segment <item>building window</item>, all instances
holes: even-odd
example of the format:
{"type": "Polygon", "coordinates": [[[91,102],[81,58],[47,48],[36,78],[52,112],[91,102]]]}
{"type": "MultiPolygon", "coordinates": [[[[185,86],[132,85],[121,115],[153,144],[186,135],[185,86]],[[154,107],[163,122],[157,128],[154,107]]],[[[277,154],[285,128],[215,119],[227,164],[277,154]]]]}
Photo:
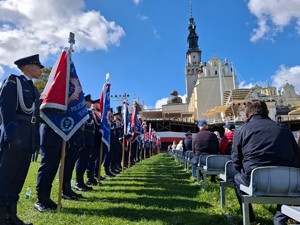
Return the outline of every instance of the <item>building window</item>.
{"type": "Polygon", "coordinates": [[[218,74],[216,70],[215,73],[216,76],[218,74]]]}

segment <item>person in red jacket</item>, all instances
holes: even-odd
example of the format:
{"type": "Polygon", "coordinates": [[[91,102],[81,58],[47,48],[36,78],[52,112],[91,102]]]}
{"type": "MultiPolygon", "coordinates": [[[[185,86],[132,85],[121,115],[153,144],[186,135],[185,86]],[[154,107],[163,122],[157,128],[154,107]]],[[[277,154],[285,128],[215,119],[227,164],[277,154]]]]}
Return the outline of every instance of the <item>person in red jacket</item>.
{"type": "Polygon", "coordinates": [[[220,143],[220,154],[225,155],[230,155],[231,153],[232,142],[234,134],[235,126],[233,123],[229,123],[224,126],[225,130],[225,133],[223,137],[221,138],[220,143]]]}

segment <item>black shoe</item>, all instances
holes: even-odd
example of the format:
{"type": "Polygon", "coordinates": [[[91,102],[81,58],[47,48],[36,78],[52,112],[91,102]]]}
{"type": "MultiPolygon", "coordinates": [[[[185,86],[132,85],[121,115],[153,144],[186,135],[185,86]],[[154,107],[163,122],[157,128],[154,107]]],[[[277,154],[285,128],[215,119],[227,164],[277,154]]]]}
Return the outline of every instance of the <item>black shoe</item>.
{"type": "Polygon", "coordinates": [[[75,185],[74,188],[78,191],[89,191],[87,189],[79,185],[75,185]]]}
{"type": "Polygon", "coordinates": [[[111,172],[116,175],[117,174],[119,174],[121,172],[117,170],[112,170],[111,172]]]}
{"type": "Polygon", "coordinates": [[[88,191],[93,190],[93,188],[86,185],[87,184],[81,183],[77,183],[74,187],[76,190],[81,191],[88,191]]]}
{"type": "Polygon", "coordinates": [[[54,201],[49,198],[48,197],[45,201],[47,206],[51,209],[53,210],[57,209],[57,205],[54,201]]]}
{"type": "Polygon", "coordinates": [[[14,217],[9,217],[7,220],[8,223],[6,224],[13,225],[34,225],[31,223],[26,223],[24,222],[16,216],[12,216],[14,217]]]}
{"type": "Polygon", "coordinates": [[[40,202],[38,201],[34,203],[34,209],[35,209],[40,212],[43,212],[51,210],[51,208],[44,202],[40,202]]]}
{"type": "Polygon", "coordinates": [[[108,170],[105,174],[106,177],[115,177],[116,175],[112,173],[109,171],[108,170]]]}
{"type": "MultiPolygon", "coordinates": [[[[107,178],[104,176],[105,177],[101,176],[99,178],[101,180],[105,180],[107,178]]],[[[94,179],[97,180],[98,180],[98,176],[97,178],[95,175],[94,179]]]]}
{"type": "Polygon", "coordinates": [[[81,198],[84,196],[81,194],[79,194],[75,192],[72,190],[70,190],[69,193],[73,196],[78,197],[76,198],[81,198]]]}
{"type": "Polygon", "coordinates": [[[93,190],[93,188],[89,186],[88,186],[84,183],[80,185],[82,186],[89,191],[92,190],[93,190]]]}
{"type": "Polygon", "coordinates": [[[86,184],[87,185],[96,185],[94,186],[98,185],[98,183],[96,179],[89,179],[91,178],[87,179],[86,184]]]}
{"type": "Polygon", "coordinates": [[[77,197],[72,195],[69,193],[63,193],[62,196],[63,199],[68,200],[78,200],[78,198],[77,197]]]}

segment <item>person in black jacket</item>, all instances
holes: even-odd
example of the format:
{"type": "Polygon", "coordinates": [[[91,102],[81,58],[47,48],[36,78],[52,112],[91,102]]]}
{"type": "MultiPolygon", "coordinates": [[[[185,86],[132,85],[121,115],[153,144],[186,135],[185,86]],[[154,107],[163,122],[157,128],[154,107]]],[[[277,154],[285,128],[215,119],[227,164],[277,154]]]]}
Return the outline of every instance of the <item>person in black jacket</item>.
{"type": "Polygon", "coordinates": [[[2,128],[0,144],[0,178],[1,182],[0,187],[0,224],[32,224],[30,223],[25,223],[17,217],[17,202],[30,166],[31,158],[32,153],[36,151],[39,147],[39,102],[38,104],[39,95],[38,91],[32,83],[32,79],[39,78],[43,67],[39,60],[39,55],[34,55],[14,61],[23,74],[19,76],[11,75],[3,82],[0,92],[0,123],[2,128]]]}
{"type": "Polygon", "coordinates": [[[41,136],[41,147],[40,151],[41,157],[41,161],[40,166],[38,170],[36,190],[37,196],[37,200],[34,204],[34,207],[37,211],[42,212],[49,210],[53,210],[57,209],[57,204],[50,198],[51,194],[52,184],[59,167],[61,156],[62,147],[63,139],[48,125],[42,121],[40,128],[41,136]]]}
{"type": "MultiPolygon", "coordinates": [[[[194,154],[194,158],[192,159],[193,163],[193,171],[194,175],[196,171],[196,165],[198,164],[199,158],[201,154],[218,154],[219,150],[219,142],[216,135],[212,132],[208,130],[208,126],[207,121],[203,120],[198,122],[199,131],[194,137],[192,140],[192,149],[194,154]]],[[[214,174],[213,176],[212,174],[211,179],[212,182],[216,182],[214,174]]]]}
{"type": "Polygon", "coordinates": [[[93,151],[94,146],[94,142],[95,130],[96,129],[92,111],[91,106],[92,102],[91,95],[89,94],[85,96],[85,103],[89,113],[89,119],[85,122],[83,131],[84,143],[84,147],[79,150],[79,156],[76,162],[76,186],[81,190],[87,190],[91,189],[84,183],[84,174],[86,170],[88,164],[89,158],[93,151]]]}
{"type": "Polygon", "coordinates": [[[188,131],[185,135],[186,137],[183,142],[183,152],[185,152],[189,150],[192,150],[192,135],[191,131],[188,131]]]}
{"type": "MultiPolygon", "coordinates": [[[[76,162],[79,156],[79,153],[84,146],[84,139],[83,126],[78,129],[77,130],[68,141],[67,144],[64,169],[63,178],[62,198],[66,199],[67,200],[77,200],[77,199],[82,197],[82,195],[77,193],[72,190],[71,186],[72,176],[75,165],[76,162]]],[[[76,185],[75,183],[74,188],[80,191],[84,191],[89,190],[88,186],[83,183],[79,182],[79,180],[77,180],[76,185]]]]}
{"type": "MultiPolygon", "coordinates": [[[[241,198],[242,193],[239,188],[240,184],[249,186],[251,173],[253,169],[262,166],[283,166],[296,167],[300,168],[300,152],[292,132],[284,125],[271,120],[268,116],[268,109],[265,102],[257,100],[251,100],[246,105],[246,116],[247,118],[246,123],[236,130],[233,140],[232,151],[231,157],[235,167],[239,172],[234,178],[236,194],[242,211],[241,198]]],[[[277,211],[274,218],[274,224],[277,225],[286,224],[288,218],[280,212],[280,205],[277,206],[277,211]]],[[[251,204],[249,205],[250,214],[250,222],[255,225],[255,218],[251,204]]]]}

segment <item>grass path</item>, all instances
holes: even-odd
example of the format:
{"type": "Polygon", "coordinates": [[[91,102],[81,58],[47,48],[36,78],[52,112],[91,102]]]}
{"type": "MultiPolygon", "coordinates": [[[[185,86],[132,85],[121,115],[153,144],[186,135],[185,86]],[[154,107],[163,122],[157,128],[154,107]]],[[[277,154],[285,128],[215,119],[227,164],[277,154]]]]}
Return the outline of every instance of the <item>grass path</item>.
{"type": "MultiPolygon", "coordinates": [[[[227,211],[220,210],[219,193],[218,184],[208,184],[208,191],[200,190],[198,187],[186,172],[167,154],[159,154],[141,162],[115,177],[104,180],[101,186],[94,187],[94,191],[90,192],[83,192],[84,199],[77,201],[71,201],[63,200],[63,209],[59,212],[51,212],[39,213],[33,209],[33,204],[36,199],[34,189],[32,198],[29,201],[24,199],[25,190],[28,186],[35,187],[38,167],[39,163],[32,163],[27,179],[20,197],[19,208],[19,214],[21,218],[27,221],[33,222],[34,225],[69,225],[73,224],[96,225],[125,225],[138,224],[143,225],[147,224],[152,225],[210,225],[229,224],[224,213],[228,213],[237,218],[239,213],[238,205],[234,195],[233,190],[228,190],[226,198],[231,198],[234,200],[227,202],[227,211]]],[[[261,212],[264,214],[260,219],[264,225],[272,224],[270,220],[270,213],[261,212]]],[[[58,181],[56,178],[53,188],[52,197],[56,202],[57,198],[58,181]]]]}

